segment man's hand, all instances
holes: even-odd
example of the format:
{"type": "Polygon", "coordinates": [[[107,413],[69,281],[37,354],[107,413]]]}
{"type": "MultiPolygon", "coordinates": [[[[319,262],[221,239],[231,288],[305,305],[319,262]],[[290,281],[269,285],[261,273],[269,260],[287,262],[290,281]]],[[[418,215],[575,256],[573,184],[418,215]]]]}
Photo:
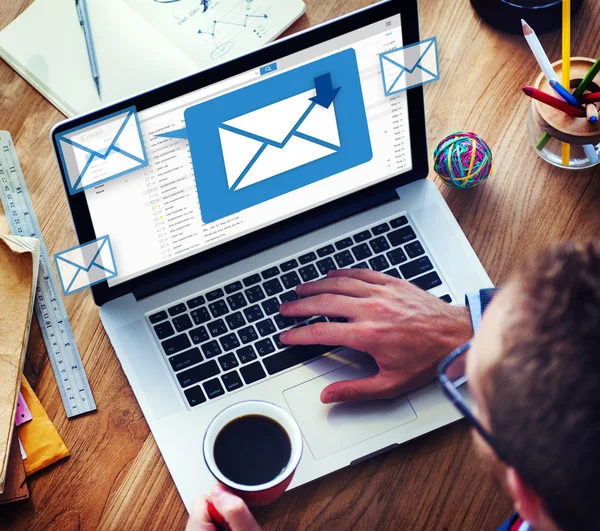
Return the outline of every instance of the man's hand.
{"type": "Polygon", "coordinates": [[[196,499],[186,527],[186,531],[217,531],[218,527],[212,522],[208,509],[208,503],[211,502],[215,508],[223,517],[232,531],[261,531],[260,527],[253,517],[245,503],[238,497],[229,492],[221,485],[216,485],[212,490],[209,496],[200,495],[196,499]]]}
{"type": "Polygon", "coordinates": [[[434,378],[438,363],[449,353],[472,337],[473,331],[468,308],[451,306],[408,282],[366,269],[331,270],[325,279],[297,286],[296,291],[302,299],[281,305],[280,313],[285,316],[306,316],[321,315],[347,318],[349,323],[318,323],[288,331],[281,335],[281,342],[291,345],[321,344],[331,346],[344,346],[369,353],[379,365],[379,374],[369,378],[332,383],[321,392],[321,402],[327,403],[395,397],[428,383],[434,378]]]}

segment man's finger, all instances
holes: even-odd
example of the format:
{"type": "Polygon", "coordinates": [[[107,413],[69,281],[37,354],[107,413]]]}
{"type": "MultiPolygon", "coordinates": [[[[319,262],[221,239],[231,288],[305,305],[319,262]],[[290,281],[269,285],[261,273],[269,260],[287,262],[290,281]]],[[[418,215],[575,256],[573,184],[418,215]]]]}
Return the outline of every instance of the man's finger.
{"type": "Polygon", "coordinates": [[[186,527],[186,531],[218,531],[212,522],[208,512],[208,499],[203,495],[199,495],[195,500],[188,522],[186,527]]]}
{"type": "Polygon", "coordinates": [[[321,401],[326,404],[328,403],[349,402],[377,399],[387,399],[399,396],[398,381],[388,379],[380,373],[374,376],[362,379],[341,381],[331,384],[324,389],[321,394],[321,401]]]}
{"type": "Polygon", "coordinates": [[[344,346],[360,350],[360,346],[359,332],[356,325],[351,324],[333,323],[322,322],[289,330],[281,334],[280,339],[284,344],[293,345],[313,345],[344,346]]]}
{"type": "Polygon", "coordinates": [[[397,279],[394,279],[388,275],[368,269],[362,269],[358,268],[356,269],[341,269],[328,271],[327,277],[330,278],[343,277],[356,279],[367,283],[384,286],[397,279]]]}
{"type": "Polygon", "coordinates": [[[297,317],[304,316],[319,316],[323,315],[333,317],[340,317],[351,318],[356,317],[358,312],[357,305],[358,299],[341,295],[329,294],[322,294],[282,304],[280,307],[280,313],[285,316],[297,317]]]}
{"type": "Polygon", "coordinates": [[[219,484],[211,492],[210,499],[217,510],[224,518],[233,531],[261,531],[261,528],[255,520],[246,504],[239,498],[228,491],[219,484]]]}
{"type": "Polygon", "coordinates": [[[299,285],[295,288],[297,293],[300,297],[308,297],[326,293],[342,295],[358,298],[362,298],[370,296],[374,294],[378,288],[372,284],[353,278],[346,276],[339,276],[335,277],[330,277],[320,280],[299,285]]]}

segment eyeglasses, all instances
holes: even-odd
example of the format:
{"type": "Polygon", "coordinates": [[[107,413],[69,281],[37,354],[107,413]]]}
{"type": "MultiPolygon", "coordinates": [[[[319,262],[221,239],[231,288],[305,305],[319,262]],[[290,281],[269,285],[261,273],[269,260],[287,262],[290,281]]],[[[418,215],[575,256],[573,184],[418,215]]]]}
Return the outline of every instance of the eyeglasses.
{"type": "Polygon", "coordinates": [[[438,371],[438,379],[442,387],[443,392],[465,418],[494,451],[503,462],[508,463],[504,454],[500,449],[496,440],[476,418],[466,401],[464,395],[468,390],[468,379],[466,373],[466,357],[471,345],[471,341],[465,344],[454,351],[440,364],[438,371]]]}

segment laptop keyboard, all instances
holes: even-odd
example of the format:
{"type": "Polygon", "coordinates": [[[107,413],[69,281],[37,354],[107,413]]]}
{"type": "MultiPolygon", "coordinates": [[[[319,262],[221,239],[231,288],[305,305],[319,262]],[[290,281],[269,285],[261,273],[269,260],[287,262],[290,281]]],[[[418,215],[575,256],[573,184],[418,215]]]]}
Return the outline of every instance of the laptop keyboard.
{"type": "MultiPolygon", "coordinates": [[[[367,268],[409,281],[426,291],[444,284],[407,216],[403,214],[314,249],[305,252],[223,285],[149,313],[147,318],[176,381],[190,407],[194,407],[307,362],[334,349],[326,346],[288,346],[281,343],[279,336],[283,331],[320,322],[344,322],[346,319],[317,316],[290,318],[279,314],[279,304],[299,299],[294,288],[299,284],[323,278],[330,270],[345,268],[367,268]]],[[[441,299],[451,304],[452,298],[445,294],[441,299]]]]}

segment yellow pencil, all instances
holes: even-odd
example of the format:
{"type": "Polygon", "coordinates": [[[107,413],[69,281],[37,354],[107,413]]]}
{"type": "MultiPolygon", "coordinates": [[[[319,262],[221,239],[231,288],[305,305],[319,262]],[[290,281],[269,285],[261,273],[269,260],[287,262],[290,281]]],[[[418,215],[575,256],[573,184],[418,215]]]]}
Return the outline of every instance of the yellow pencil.
{"type": "MultiPolygon", "coordinates": [[[[571,82],[570,78],[571,36],[571,0],[563,0],[562,5],[563,9],[562,10],[563,19],[562,24],[562,84],[570,93],[570,88],[571,82]]],[[[568,166],[570,159],[570,145],[566,143],[562,143],[562,162],[563,166],[568,166]]]]}

